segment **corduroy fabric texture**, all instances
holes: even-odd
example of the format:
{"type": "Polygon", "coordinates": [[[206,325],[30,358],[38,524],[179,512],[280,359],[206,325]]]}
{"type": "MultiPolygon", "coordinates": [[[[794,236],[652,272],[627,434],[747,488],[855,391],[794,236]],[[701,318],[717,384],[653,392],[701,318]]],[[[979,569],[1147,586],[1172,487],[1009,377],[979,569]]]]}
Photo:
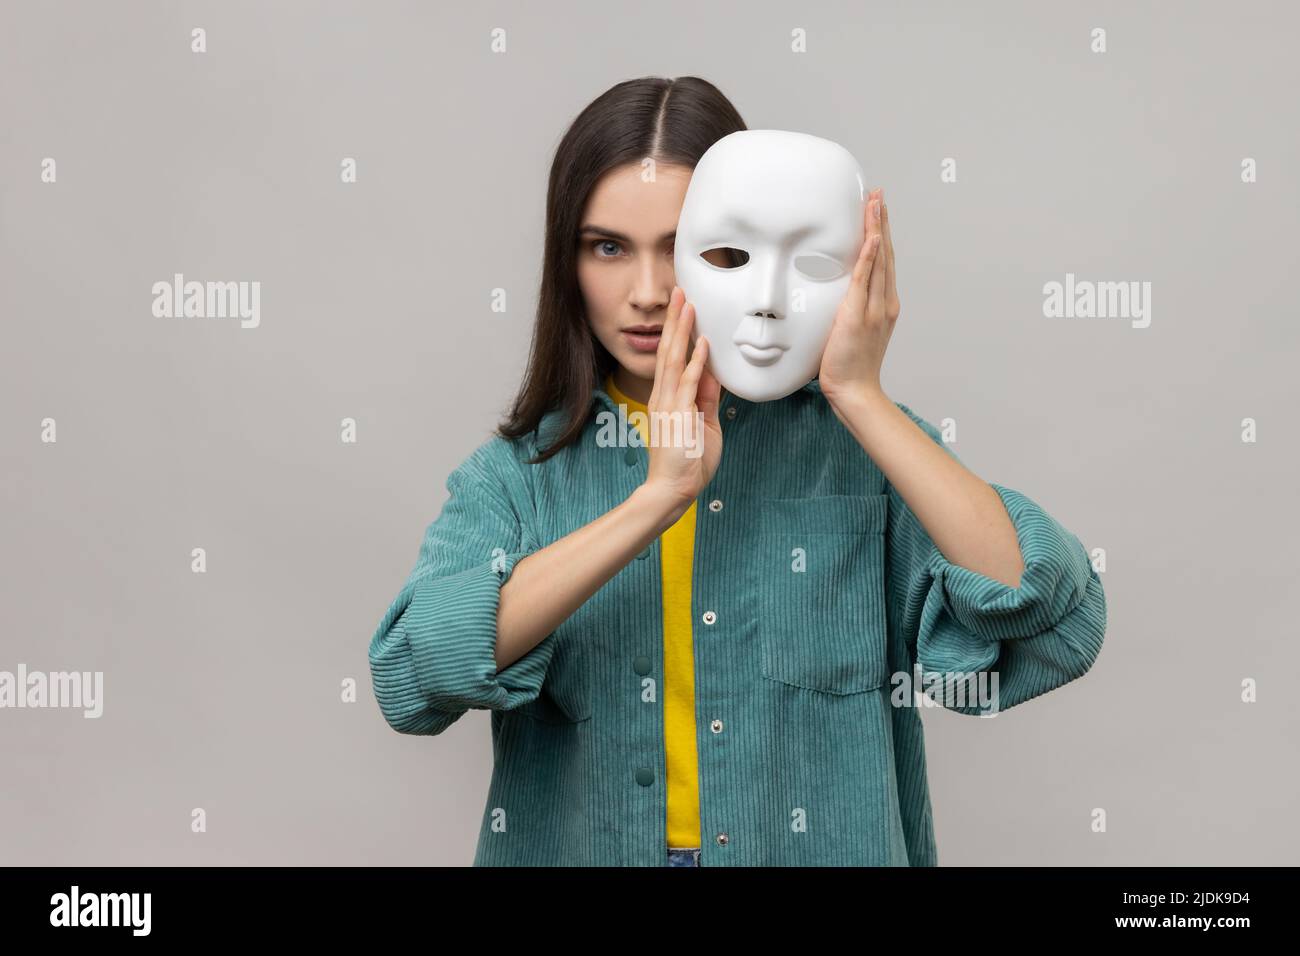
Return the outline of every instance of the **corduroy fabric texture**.
{"type": "MultiPolygon", "coordinates": [[[[651,684],[662,702],[662,717],[665,729],[665,777],[666,833],[669,848],[697,848],[701,846],[696,708],[694,694],[694,620],[691,604],[691,587],[693,578],[695,529],[699,504],[694,502],[673,525],[658,538],[662,592],[662,617],[664,622],[662,679],[651,684]]],[[[649,407],[621,393],[611,375],[606,377],[604,388],[617,404],[628,406],[627,416],[639,429],[643,440],[649,441],[649,407]]]]}
{"type": "MultiPolygon", "coordinates": [[[[937,699],[951,710],[974,716],[991,709],[973,688],[996,689],[995,709],[1004,711],[1082,676],[1100,653],[1107,617],[1102,585],[1080,541],[1026,495],[994,483],[1018,533],[1025,569],[1017,589],[946,561],[905,503],[835,416],[815,380],[785,399],[757,404],[724,393],[722,465],[698,500],[692,594],[702,866],[803,865],[936,865],[937,859],[920,714],[914,696],[932,672],[949,675],[937,699]]],[[[528,654],[497,673],[493,655],[499,591],[519,560],[583,526],[624,500],[645,478],[648,455],[604,388],[596,388],[584,438],[541,465],[524,463],[562,424],[553,412],[527,440],[488,439],[449,475],[443,509],[426,529],[414,568],[377,627],[368,647],[373,689],[384,718],[399,733],[437,735],[470,709],[490,710],[494,769],[482,816],[474,865],[663,866],[665,849],[662,599],[658,541],[650,545],[528,654]]],[[[941,446],[940,432],[905,405],[896,404],[941,446]]]]}

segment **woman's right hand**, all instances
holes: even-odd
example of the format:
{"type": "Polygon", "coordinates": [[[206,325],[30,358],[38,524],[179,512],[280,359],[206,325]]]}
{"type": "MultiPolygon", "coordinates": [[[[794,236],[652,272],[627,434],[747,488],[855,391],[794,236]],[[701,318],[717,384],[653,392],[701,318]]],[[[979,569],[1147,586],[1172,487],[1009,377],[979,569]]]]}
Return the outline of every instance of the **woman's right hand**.
{"type": "Polygon", "coordinates": [[[649,427],[653,430],[658,411],[659,443],[651,442],[648,448],[649,462],[645,485],[664,495],[674,509],[673,520],[685,513],[712,478],[720,462],[722,434],[718,415],[721,385],[706,367],[709,342],[703,335],[697,339],[689,363],[686,358],[695,313],[693,305],[685,302],[684,290],[674,286],[657,353],[655,380],[647,405],[651,418],[649,427]]]}

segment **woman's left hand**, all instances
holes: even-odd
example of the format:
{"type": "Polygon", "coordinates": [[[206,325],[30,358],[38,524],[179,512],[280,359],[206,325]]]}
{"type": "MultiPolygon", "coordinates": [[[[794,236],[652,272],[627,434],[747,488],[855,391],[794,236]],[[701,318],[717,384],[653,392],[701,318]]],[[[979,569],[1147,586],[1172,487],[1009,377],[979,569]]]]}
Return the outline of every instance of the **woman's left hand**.
{"type": "Polygon", "coordinates": [[[849,289],[836,314],[820,365],[819,378],[821,390],[838,414],[837,404],[881,392],[880,371],[885,351],[900,311],[895,281],[894,256],[887,209],[883,201],[883,189],[875,189],[869,195],[864,211],[866,221],[863,244],[856,262],[849,289]]]}

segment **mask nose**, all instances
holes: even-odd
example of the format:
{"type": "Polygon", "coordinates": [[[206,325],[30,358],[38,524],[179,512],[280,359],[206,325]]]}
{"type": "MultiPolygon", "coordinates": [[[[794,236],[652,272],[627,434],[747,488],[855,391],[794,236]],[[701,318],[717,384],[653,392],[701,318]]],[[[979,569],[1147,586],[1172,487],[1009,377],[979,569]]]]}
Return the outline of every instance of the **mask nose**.
{"type": "Polygon", "coordinates": [[[754,300],[747,314],[762,319],[780,319],[786,316],[785,275],[784,268],[779,256],[765,256],[755,271],[755,279],[754,300]]]}

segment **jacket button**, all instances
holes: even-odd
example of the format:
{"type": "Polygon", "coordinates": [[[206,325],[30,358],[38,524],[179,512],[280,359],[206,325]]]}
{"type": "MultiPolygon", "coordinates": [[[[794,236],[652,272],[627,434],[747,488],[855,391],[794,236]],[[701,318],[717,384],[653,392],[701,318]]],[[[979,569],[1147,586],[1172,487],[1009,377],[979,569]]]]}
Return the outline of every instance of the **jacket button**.
{"type": "Polygon", "coordinates": [[[635,447],[628,447],[625,453],[625,463],[630,466],[635,464],[638,457],[637,452],[635,447]]]}
{"type": "Polygon", "coordinates": [[[637,783],[643,787],[652,785],[654,778],[654,774],[649,768],[641,768],[636,771],[635,778],[637,783]]]}
{"type": "Polygon", "coordinates": [[[718,499],[715,499],[709,503],[709,509],[713,512],[718,512],[722,510],[723,505],[722,501],[718,499]]]}
{"type": "Polygon", "coordinates": [[[710,727],[711,731],[715,734],[721,733],[723,729],[723,722],[719,719],[715,719],[711,722],[710,727]]]}
{"type": "Polygon", "coordinates": [[[729,837],[727,833],[723,832],[717,835],[716,841],[719,846],[726,846],[729,842],[729,837]]]}
{"type": "Polygon", "coordinates": [[[704,612],[702,616],[703,622],[707,625],[711,625],[716,622],[717,616],[713,610],[704,612]]]}
{"type": "Polygon", "coordinates": [[[725,417],[728,419],[732,419],[736,418],[737,410],[735,406],[729,406],[725,411],[725,417]]]}
{"type": "Polygon", "coordinates": [[[634,665],[635,673],[641,676],[644,676],[650,673],[651,666],[651,662],[648,656],[641,655],[635,658],[634,665]]]}

